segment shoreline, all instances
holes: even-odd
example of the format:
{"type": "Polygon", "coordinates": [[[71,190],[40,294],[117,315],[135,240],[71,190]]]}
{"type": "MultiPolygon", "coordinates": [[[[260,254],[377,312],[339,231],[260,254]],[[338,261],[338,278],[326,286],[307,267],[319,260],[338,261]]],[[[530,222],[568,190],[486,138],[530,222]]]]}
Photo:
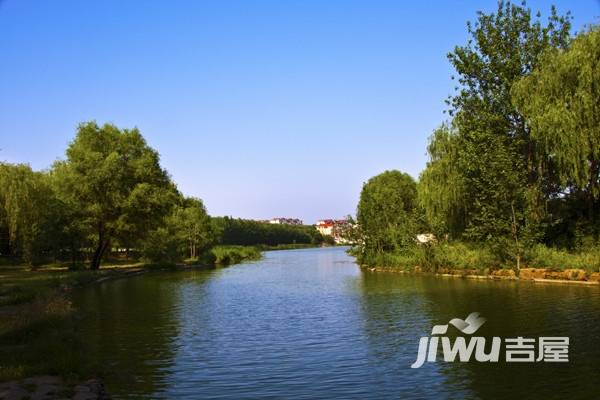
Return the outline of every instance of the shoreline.
{"type": "Polygon", "coordinates": [[[513,269],[500,269],[485,273],[473,273],[477,271],[455,269],[441,268],[439,272],[432,272],[424,271],[419,267],[415,267],[411,270],[403,269],[395,267],[388,267],[360,265],[360,270],[371,272],[384,272],[417,275],[431,276],[441,278],[454,278],[474,280],[513,281],[537,284],[555,284],[580,285],[594,287],[600,287],[600,273],[596,272],[590,273],[584,270],[578,269],[567,269],[563,271],[557,271],[541,268],[521,268],[518,276],[513,269]]]}
{"type": "MultiPolygon", "coordinates": [[[[67,341],[74,331],[72,327],[76,325],[77,312],[70,300],[72,291],[121,279],[130,278],[151,273],[180,272],[194,270],[214,270],[242,263],[249,260],[244,259],[219,264],[197,263],[157,264],[136,263],[106,266],[94,271],[88,270],[70,270],[64,267],[32,270],[21,266],[13,268],[0,269],[0,278],[5,280],[0,287],[0,337],[5,355],[16,354],[13,350],[32,343],[39,347],[45,347],[47,340],[67,341]],[[54,339],[46,339],[45,331],[55,331],[54,339]],[[26,335],[28,340],[22,340],[26,335]]],[[[42,385],[54,387],[56,393],[77,392],[78,388],[96,396],[88,398],[99,399],[110,398],[104,390],[103,378],[94,371],[79,371],[78,369],[61,371],[47,368],[42,362],[31,362],[31,354],[22,354],[17,357],[7,357],[6,362],[0,363],[0,398],[18,394],[26,398],[35,393],[31,382],[51,380],[53,385],[42,385]]]]}

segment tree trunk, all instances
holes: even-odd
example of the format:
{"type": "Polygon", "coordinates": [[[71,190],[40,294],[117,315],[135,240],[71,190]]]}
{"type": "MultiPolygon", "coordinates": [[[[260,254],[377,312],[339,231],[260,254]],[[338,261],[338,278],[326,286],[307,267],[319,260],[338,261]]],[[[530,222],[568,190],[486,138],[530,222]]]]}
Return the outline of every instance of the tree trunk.
{"type": "Polygon", "coordinates": [[[97,270],[100,268],[100,264],[103,256],[105,252],[108,247],[110,241],[107,239],[100,239],[99,242],[92,259],[90,268],[93,270],[97,270]]]}
{"type": "Polygon", "coordinates": [[[512,219],[512,230],[516,248],[516,273],[518,277],[520,274],[520,270],[521,254],[518,236],[518,229],[515,212],[514,207],[514,203],[515,202],[511,203],[512,219]]]}
{"type": "Polygon", "coordinates": [[[99,242],[97,247],[93,255],[91,262],[90,268],[91,270],[95,270],[99,269],[100,265],[101,254],[103,246],[103,242],[99,242]]]}
{"type": "Polygon", "coordinates": [[[595,201],[597,196],[599,196],[598,179],[600,175],[600,161],[592,160],[590,164],[590,174],[589,191],[587,197],[588,217],[590,225],[593,227],[594,235],[596,236],[598,232],[595,228],[595,201]]]}

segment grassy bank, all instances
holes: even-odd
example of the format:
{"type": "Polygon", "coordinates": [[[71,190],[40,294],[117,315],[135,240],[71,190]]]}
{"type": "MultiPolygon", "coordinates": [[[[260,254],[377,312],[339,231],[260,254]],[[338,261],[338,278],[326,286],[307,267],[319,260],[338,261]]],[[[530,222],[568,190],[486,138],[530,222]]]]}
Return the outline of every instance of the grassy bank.
{"type": "Polygon", "coordinates": [[[297,249],[314,248],[323,246],[320,244],[313,244],[298,243],[294,244],[282,244],[271,246],[267,245],[263,245],[255,246],[258,248],[262,251],[281,250],[290,250],[297,249]]]}
{"type": "MultiPolygon", "coordinates": [[[[81,346],[77,332],[77,314],[70,300],[70,294],[73,289],[100,281],[135,274],[158,267],[158,265],[130,264],[105,267],[97,271],[82,270],[74,271],[59,265],[46,266],[34,270],[21,266],[4,266],[0,268],[0,381],[16,379],[39,374],[61,375],[67,377],[73,377],[74,366],[84,365],[81,359],[85,353],[73,351],[81,346]]],[[[85,371],[76,367],[78,374],[85,378],[93,375],[94,371],[85,371]]]]}
{"type": "MultiPolygon", "coordinates": [[[[150,264],[129,260],[128,264],[120,261],[117,265],[104,266],[98,270],[70,270],[66,265],[58,264],[43,266],[34,269],[24,266],[0,266],[0,381],[19,379],[34,375],[58,375],[68,378],[87,378],[100,371],[102,366],[87,366],[88,370],[83,369],[85,353],[78,334],[78,321],[80,317],[70,301],[70,294],[75,288],[111,279],[129,276],[149,271],[176,268],[183,265],[165,264],[150,264]]],[[[210,265],[223,266],[260,258],[261,254],[259,248],[240,246],[217,246],[207,250],[199,260],[188,260],[187,265],[210,265]]]]}
{"type": "Polygon", "coordinates": [[[200,264],[208,264],[220,266],[235,264],[245,261],[257,260],[261,258],[261,252],[258,247],[254,246],[221,245],[223,246],[216,246],[210,249],[203,254],[198,261],[200,264]]]}
{"type": "Polygon", "coordinates": [[[517,277],[523,270],[542,270],[548,272],[542,277],[551,277],[551,272],[556,272],[555,277],[566,278],[573,275],[572,271],[582,271],[576,274],[579,278],[589,277],[600,272],[600,248],[594,247],[576,252],[551,248],[541,245],[537,245],[524,251],[522,257],[519,270],[517,269],[515,260],[504,256],[487,247],[457,242],[450,243],[446,242],[428,246],[420,246],[401,253],[355,253],[360,264],[369,267],[381,267],[409,271],[414,271],[416,266],[419,271],[439,273],[468,273],[485,275],[500,270],[514,270],[517,277]],[[566,275],[559,272],[567,272],[566,275]]]}

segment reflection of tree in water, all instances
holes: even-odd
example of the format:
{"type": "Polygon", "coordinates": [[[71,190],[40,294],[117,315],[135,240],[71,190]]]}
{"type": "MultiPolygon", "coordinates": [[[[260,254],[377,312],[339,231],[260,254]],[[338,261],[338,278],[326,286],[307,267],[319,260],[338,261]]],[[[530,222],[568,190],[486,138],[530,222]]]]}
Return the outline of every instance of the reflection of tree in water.
{"type": "Polygon", "coordinates": [[[74,303],[84,316],[81,322],[81,334],[85,343],[85,363],[104,374],[110,393],[119,396],[155,393],[167,385],[165,367],[172,362],[179,330],[178,309],[182,306],[179,290],[183,281],[190,278],[197,284],[201,284],[210,278],[210,271],[158,274],[149,274],[135,278],[123,279],[87,288],[74,295],[74,303]]]}
{"type": "MultiPolygon", "coordinates": [[[[412,370],[413,376],[422,376],[425,370],[429,371],[430,378],[442,380],[439,390],[448,394],[464,390],[467,398],[554,398],[568,394],[576,399],[600,392],[600,383],[597,367],[600,363],[600,348],[597,344],[600,339],[600,291],[596,288],[553,285],[536,285],[523,282],[500,282],[418,277],[388,274],[363,274],[365,332],[370,339],[369,344],[376,349],[394,336],[379,328],[393,326],[404,332],[395,345],[398,352],[408,352],[407,357],[399,357],[396,361],[406,365],[413,362],[416,355],[418,337],[430,334],[433,324],[446,324],[453,317],[465,318],[472,311],[477,311],[488,320],[474,335],[488,337],[514,337],[567,336],[571,338],[569,363],[504,363],[505,349],[502,345],[499,363],[444,363],[426,364],[418,370],[412,370]],[[435,372],[441,373],[444,377],[436,376],[435,372]]],[[[454,339],[459,332],[451,326],[447,335],[454,339]]],[[[438,361],[442,356],[439,345],[438,361]]]]}
{"type": "Polygon", "coordinates": [[[595,288],[554,285],[537,285],[524,282],[483,282],[455,281],[448,284],[453,288],[443,291],[428,291],[427,295],[437,307],[431,309],[432,314],[439,315],[440,323],[446,318],[457,316],[463,318],[471,311],[478,311],[488,320],[475,335],[487,337],[513,338],[519,336],[535,338],[542,336],[570,337],[569,363],[506,363],[504,359],[505,349],[503,344],[498,365],[478,362],[448,364],[448,375],[468,371],[468,384],[473,394],[478,398],[563,398],[566,394],[570,398],[583,398],[600,391],[597,368],[600,363],[600,352],[595,344],[600,337],[600,292],[595,288]]]}
{"type": "Polygon", "coordinates": [[[448,378],[441,371],[443,367],[440,363],[416,370],[409,367],[416,359],[419,338],[430,333],[432,326],[437,323],[436,318],[430,314],[431,307],[430,300],[424,293],[430,289],[431,278],[389,273],[376,273],[364,272],[361,281],[361,292],[363,319],[363,329],[370,359],[370,363],[378,380],[375,387],[382,393],[377,397],[402,398],[445,398],[439,394],[450,387],[459,398],[465,394],[459,385],[445,385],[448,378]]]}

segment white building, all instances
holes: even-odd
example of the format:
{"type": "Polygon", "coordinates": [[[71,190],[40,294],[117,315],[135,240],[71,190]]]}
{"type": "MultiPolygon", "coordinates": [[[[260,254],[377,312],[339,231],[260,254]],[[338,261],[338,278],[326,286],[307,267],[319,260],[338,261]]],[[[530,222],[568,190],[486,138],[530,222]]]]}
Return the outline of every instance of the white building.
{"type": "Polygon", "coordinates": [[[338,220],[328,219],[319,220],[315,226],[320,233],[325,236],[332,236],[336,243],[340,244],[348,242],[344,235],[349,229],[349,224],[347,220],[343,219],[338,220]]]}

